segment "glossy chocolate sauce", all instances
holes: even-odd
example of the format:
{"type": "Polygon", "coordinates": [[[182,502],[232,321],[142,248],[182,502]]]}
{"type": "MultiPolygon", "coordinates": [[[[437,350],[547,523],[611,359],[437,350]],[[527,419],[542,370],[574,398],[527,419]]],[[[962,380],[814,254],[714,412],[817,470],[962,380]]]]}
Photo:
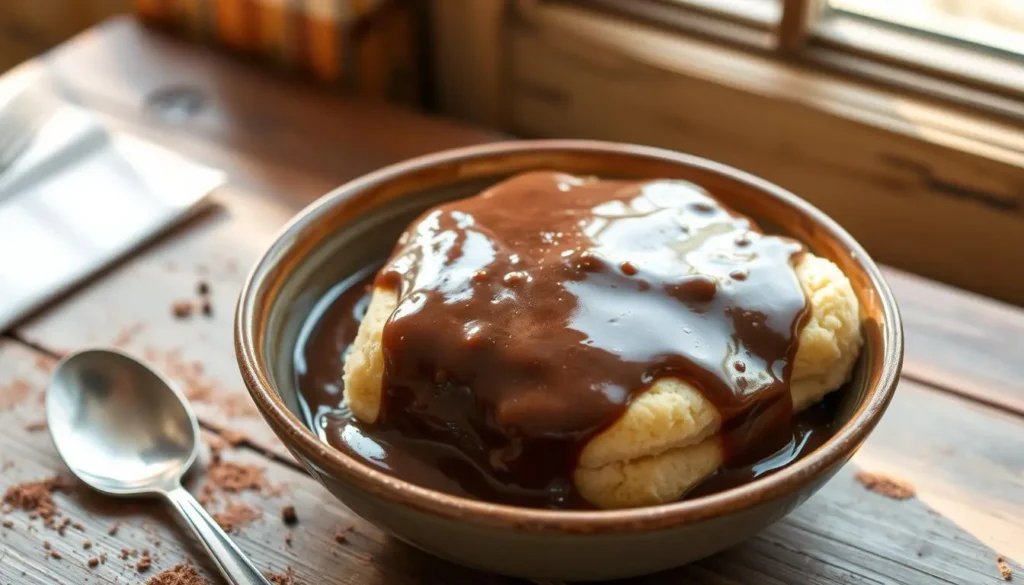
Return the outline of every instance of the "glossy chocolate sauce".
{"type": "Polygon", "coordinates": [[[620,417],[631,399],[660,377],[675,376],[693,383],[721,412],[727,465],[694,492],[703,494],[744,482],[786,465],[831,435],[832,408],[822,404],[792,418],[789,379],[799,333],[807,315],[806,300],[791,265],[804,248],[792,239],[765,235],[748,219],[723,207],[696,184],[679,181],[632,182],[585,180],[556,173],[538,172],[517,176],[476,196],[432,208],[409,227],[373,284],[399,292],[399,306],[382,331],[385,363],[382,409],[377,422],[368,425],[351,420],[340,408],[343,358],[365,309],[368,285],[355,277],[335,288],[313,315],[296,353],[296,372],[308,419],[324,440],[390,473],[426,487],[486,500],[541,507],[585,507],[572,486],[572,472],[585,441],[620,417]]]}

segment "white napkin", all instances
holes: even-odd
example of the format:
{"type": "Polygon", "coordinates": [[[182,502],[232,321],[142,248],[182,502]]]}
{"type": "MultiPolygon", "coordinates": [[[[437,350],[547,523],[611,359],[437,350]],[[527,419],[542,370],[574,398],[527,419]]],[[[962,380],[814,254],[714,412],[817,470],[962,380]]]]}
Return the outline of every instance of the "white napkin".
{"type": "Polygon", "coordinates": [[[0,175],[0,332],[10,327],[14,322],[189,215],[211,191],[224,182],[223,173],[136,138],[106,130],[84,110],[64,103],[55,116],[43,127],[27,152],[6,172],[0,175]]]}

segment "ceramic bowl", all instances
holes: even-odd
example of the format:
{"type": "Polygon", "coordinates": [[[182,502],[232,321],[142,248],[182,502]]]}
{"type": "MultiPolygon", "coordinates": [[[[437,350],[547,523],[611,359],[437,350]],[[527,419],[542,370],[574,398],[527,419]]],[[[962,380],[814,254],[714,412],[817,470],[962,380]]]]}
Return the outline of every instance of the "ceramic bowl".
{"type": "Polygon", "coordinates": [[[714,162],[666,150],[632,145],[586,141],[522,141],[483,145],[439,153],[384,168],[339,187],[304,210],[285,229],[254,268],[242,292],[236,316],[236,350],[241,373],[258,409],[286,446],[326,488],[356,513],[411,545],[454,562],[497,573],[541,579],[599,580],[639,575],[685,564],[736,544],[786,515],[822,486],[852,456],[878,422],[894,392],[903,357],[902,329],[896,304],[878,268],[856,241],[829,217],[800,198],[762,179],[714,162]],[[780,472],[728,491],[666,505],[617,511],[556,511],[500,505],[436,492],[383,474],[321,442],[301,419],[292,360],[298,334],[313,305],[329,288],[355,272],[386,258],[399,234],[411,219],[432,204],[470,195],[513,174],[534,169],[552,169],[576,174],[626,178],[682,178],[703,185],[727,204],[759,221],[766,230],[788,234],[806,243],[812,251],[835,262],[852,281],[862,308],[865,346],[839,408],[840,429],[823,446],[780,472]]]}

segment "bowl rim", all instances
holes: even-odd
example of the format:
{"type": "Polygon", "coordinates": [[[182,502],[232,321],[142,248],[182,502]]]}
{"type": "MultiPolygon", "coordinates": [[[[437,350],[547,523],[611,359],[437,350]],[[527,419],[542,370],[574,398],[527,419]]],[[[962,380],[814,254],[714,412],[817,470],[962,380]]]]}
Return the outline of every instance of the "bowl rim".
{"type": "Polygon", "coordinates": [[[305,464],[344,480],[377,497],[450,520],[536,532],[587,533],[630,532],[663,529],[740,511],[796,493],[832,468],[845,462],[854,453],[877,423],[894,394],[903,360],[903,332],[897,304],[880,270],[855,239],[826,214],[789,191],[741,170],[702,158],[655,147],[591,140],[513,140],[447,150],[386,166],[341,185],[309,205],[282,228],[272,244],[251,270],[239,296],[235,317],[235,350],[243,380],[260,413],[286,446],[305,464]],[[696,168],[760,190],[809,216],[854,256],[879,298],[884,320],[881,338],[881,370],[877,383],[871,386],[849,421],[821,446],[798,461],[766,477],[724,491],[694,499],[641,508],[591,511],[533,509],[470,499],[431,490],[382,473],[322,442],[284,403],[276,391],[256,340],[256,326],[261,297],[280,258],[301,239],[295,236],[310,228],[330,209],[361,191],[412,171],[498,156],[567,153],[632,154],[696,168]]]}

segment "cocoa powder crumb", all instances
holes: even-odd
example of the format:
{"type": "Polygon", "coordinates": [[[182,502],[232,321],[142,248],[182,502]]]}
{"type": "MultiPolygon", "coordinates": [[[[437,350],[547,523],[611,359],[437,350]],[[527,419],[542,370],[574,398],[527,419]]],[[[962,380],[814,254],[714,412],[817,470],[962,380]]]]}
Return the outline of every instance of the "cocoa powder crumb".
{"type": "Polygon", "coordinates": [[[248,436],[243,432],[231,429],[227,429],[220,432],[221,437],[229,446],[236,447],[248,440],[248,436]]]}
{"type": "Polygon", "coordinates": [[[297,585],[297,582],[294,578],[293,568],[288,567],[284,573],[265,572],[264,575],[269,581],[275,585],[297,585]]]}
{"type": "Polygon", "coordinates": [[[185,319],[190,317],[194,311],[194,307],[191,301],[184,300],[174,301],[171,307],[171,310],[174,317],[180,319],[185,319]]]}
{"type": "Polygon", "coordinates": [[[268,485],[263,473],[263,468],[257,465],[249,464],[241,464],[223,461],[210,466],[207,471],[207,478],[211,485],[223,491],[230,492],[238,492],[248,490],[260,490],[268,485]]]}
{"type": "Polygon", "coordinates": [[[72,525],[73,528],[81,532],[84,531],[84,527],[82,523],[78,522],[73,522],[72,525]]]}
{"type": "Polygon", "coordinates": [[[290,504],[282,507],[281,512],[282,519],[285,524],[292,525],[296,524],[298,521],[296,510],[294,506],[290,504]]]}
{"type": "Polygon", "coordinates": [[[856,473],[856,479],[866,488],[883,496],[898,500],[905,500],[914,497],[916,492],[914,486],[908,482],[881,474],[861,470],[856,473]]]}
{"type": "Polygon", "coordinates": [[[110,345],[112,345],[117,348],[124,348],[131,344],[134,339],[145,327],[144,323],[138,322],[120,329],[117,335],[110,345]]]}
{"type": "Polygon", "coordinates": [[[93,568],[94,568],[99,565],[100,561],[101,560],[97,557],[93,557],[89,559],[88,559],[87,563],[88,567],[93,568]]]}
{"type": "Polygon", "coordinates": [[[25,424],[23,429],[29,432],[38,432],[43,431],[47,429],[46,420],[37,420],[25,424]]]}
{"type": "Polygon", "coordinates": [[[347,542],[347,535],[345,531],[337,531],[334,536],[335,541],[340,544],[343,544],[347,542]]]}
{"type": "Polygon", "coordinates": [[[43,548],[46,550],[50,550],[51,548],[51,543],[48,541],[44,541],[43,544],[43,548]]]}
{"type": "Polygon", "coordinates": [[[0,411],[4,411],[9,410],[19,405],[26,398],[32,393],[32,385],[23,379],[18,378],[3,386],[0,386],[0,411]]]}
{"type": "Polygon", "coordinates": [[[136,564],[136,568],[137,572],[142,573],[149,570],[151,568],[152,560],[148,555],[143,555],[136,564]]]}
{"type": "Polygon", "coordinates": [[[83,541],[82,545],[83,549],[90,549],[92,546],[92,542],[87,539],[83,541]]]}
{"type": "Polygon", "coordinates": [[[108,529],[107,534],[111,536],[115,536],[116,535],[118,531],[120,526],[120,522],[116,522],[108,529]]]}
{"type": "Polygon", "coordinates": [[[61,560],[62,556],[59,552],[55,550],[51,550],[50,552],[50,556],[55,559],[57,560],[61,560]]]}
{"type": "Polygon", "coordinates": [[[210,300],[205,298],[200,301],[200,306],[202,314],[207,317],[213,317],[213,311],[212,304],[210,300]]]}
{"type": "Polygon", "coordinates": [[[210,287],[207,281],[203,280],[200,280],[197,285],[197,291],[200,296],[207,296],[210,292],[210,287]]]}
{"type": "Polygon", "coordinates": [[[286,533],[285,538],[285,542],[286,546],[291,547],[293,543],[293,539],[294,535],[293,531],[289,531],[286,533]]]}
{"type": "Polygon", "coordinates": [[[247,505],[238,502],[234,502],[229,504],[225,510],[212,515],[214,519],[226,532],[233,533],[237,533],[240,528],[261,517],[261,512],[247,505]]]}
{"type": "Polygon", "coordinates": [[[1000,576],[1003,580],[1008,581],[1012,580],[1012,569],[1002,556],[998,556],[996,560],[996,564],[1000,574],[1000,576]]]}
{"type": "Polygon", "coordinates": [[[127,548],[122,548],[120,552],[120,557],[123,561],[124,560],[128,559],[130,552],[127,548]]]}
{"type": "Polygon", "coordinates": [[[2,522],[2,526],[5,528],[9,529],[13,528],[14,524],[11,520],[7,519],[2,522]]]}
{"type": "Polygon", "coordinates": [[[58,511],[51,496],[52,492],[66,490],[68,486],[67,481],[59,476],[34,482],[27,482],[8,487],[4,494],[3,502],[14,508],[30,512],[30,518],[41,516],[50,520],[58,511]]]}
{"type": "Polygon", "coordinates": [[[191,565],[185,564],[179,564],[174,567],[159,573],[148,580],[145,585],[210,585],[209,581],[202,577],[191,565]]]}

